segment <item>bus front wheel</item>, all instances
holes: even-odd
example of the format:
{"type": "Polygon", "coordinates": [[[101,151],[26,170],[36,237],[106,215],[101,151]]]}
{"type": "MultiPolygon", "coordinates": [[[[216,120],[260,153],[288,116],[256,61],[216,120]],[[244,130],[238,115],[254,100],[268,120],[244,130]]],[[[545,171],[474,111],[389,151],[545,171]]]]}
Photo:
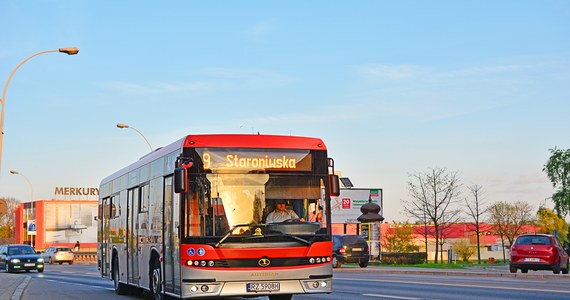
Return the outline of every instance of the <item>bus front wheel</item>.
{"type": "Polygon", "coordinates": [[[161,281],[162,283],[160,264],[157,260],[154,260],[151,276],[150,280],[151,286],[151,291],[155,300],[161,300],[163,299],[162,290],[162,286],[161,281]]]}
{"type": "Polygon", "coordinates": [[[118,295],[125,295],[128,293],[127,286],[119,281],[120,277],[120,276],[118,259],[116,257],[113,262],[113,270],[112,270],[114,286],[115,293],[118,295]]]}

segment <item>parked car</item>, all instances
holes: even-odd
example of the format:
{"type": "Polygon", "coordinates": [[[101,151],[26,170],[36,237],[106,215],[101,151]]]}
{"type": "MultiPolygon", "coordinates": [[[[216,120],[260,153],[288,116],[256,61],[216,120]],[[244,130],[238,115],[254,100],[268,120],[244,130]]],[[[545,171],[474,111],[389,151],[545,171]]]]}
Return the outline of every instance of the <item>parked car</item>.
{"type": "Polygon", "coordinates": [[[30,245],[22,244],[8,244],[0,246],[0,269],[4,269],[9,273],[22,270],[28,272],[31,270],[36,270],[41,273],[44,269],[44,262],[43,260],[30,245]]]}
{"type": "Polygon", "coordinates": [[[46,249],[41,255],[44,259],[45,262],[50,264],[57,263],[61,264],[65,262],[71,265],[74,261],[74,253],[70,247],[53,246],[46,249]]]}
{"type": "Polygon", "coordinates": [[[519,268],[522,273],[526,273],[530,270],[552,270],[554,274],[558,274],[562,271],[563,274],[569,274],[569,257],[556,237],[552,235],[544,234],[523,234],[518,237],[511,248],[510,265],[510,273],[516,273],[519,268]]]}
{"type": "Polygon", "coordinates": [[[356,235],[333,235],[333,253],[332,264],[333,268],[338,268],[345,263],[358,263],[360,267],[364,268],[368,266],[370,257],[369,252],[369,247],[367,241],[362,236],[356,235]]]}

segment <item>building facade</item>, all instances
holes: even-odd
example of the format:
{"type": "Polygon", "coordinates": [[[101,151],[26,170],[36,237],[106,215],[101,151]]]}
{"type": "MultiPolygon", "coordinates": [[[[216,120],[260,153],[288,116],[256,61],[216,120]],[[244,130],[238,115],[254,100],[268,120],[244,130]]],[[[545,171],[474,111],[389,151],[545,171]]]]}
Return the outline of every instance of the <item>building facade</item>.
{"type": "Polygon", "coordinates": [[[74,247],[75,243],[79,242],[82,248],[96,248],[97,234],[97,223],[96,218],[98,214],[98,200],[39,200],[35,201],[22,203],[15,208],[15,230],[14,243],[23,243],[32,245],[37,250],[43,250],[53,245],[74,247]]]}

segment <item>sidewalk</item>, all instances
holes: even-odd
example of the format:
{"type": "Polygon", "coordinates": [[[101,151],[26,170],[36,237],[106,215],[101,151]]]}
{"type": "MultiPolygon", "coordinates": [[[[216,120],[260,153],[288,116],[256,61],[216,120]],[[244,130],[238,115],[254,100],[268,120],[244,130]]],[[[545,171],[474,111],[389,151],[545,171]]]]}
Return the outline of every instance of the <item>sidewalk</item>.
{"type": "Polygon", "coordinates": [[[0,300],[20,300],[25,289],[29,283],[31,279],[31,277],[24,274],[9,274],[4,272],[0,272],[0,300]]]}
{"type": "Polygon", "coordinates": [[[365,268],[361,268],[356,265],[344,265],[340,268],[332,269],[336,272],[350,272],[373,273],[400,274],[423,274],[430,275],[453,276],[472,276],[495,277],[528,278],[553,278],[557,279],[570,280],[570,275],[555,274],[551,271],[530,271],[525,274],[521,273],[520,270],[516,273],[510,273],[508,265],[474,265],[464,269],[456,269],[409,267],[385,266],[369,266],[365,268]]]}

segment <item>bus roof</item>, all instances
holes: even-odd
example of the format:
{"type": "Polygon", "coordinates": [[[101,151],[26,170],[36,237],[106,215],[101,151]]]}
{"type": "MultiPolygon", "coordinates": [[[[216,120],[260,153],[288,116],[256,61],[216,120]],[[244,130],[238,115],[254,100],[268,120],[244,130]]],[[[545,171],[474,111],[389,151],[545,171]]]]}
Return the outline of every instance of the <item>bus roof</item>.
{"type": "Polygon", "coordinates": [[[290,136],[251,134],[201,134],[197,135],[188,135],[164,147],[158,148],[142,157],[137,161],[105,178],[100,182],[103,184],[144,165],[156,159],[174,151],[178,150],[182,152],[183,147],[210,148],[256,148],[279,149],[295,149],[318,150],[326,150],[326,146],[321,139],[308,137],[290,136]]]}
{"type": "Polygon", "coordinates": [[[224,147],[247,148],[270,148],[281,149],[279,148],[294,149],[321,150],[326,150],[326,146],[321,139],[316,138],[293,136],[242,134],[211,134],[207,135],[189,135],[185,137],[184,147],[213,148],[219,147],[224,148],[224,147]]]}

